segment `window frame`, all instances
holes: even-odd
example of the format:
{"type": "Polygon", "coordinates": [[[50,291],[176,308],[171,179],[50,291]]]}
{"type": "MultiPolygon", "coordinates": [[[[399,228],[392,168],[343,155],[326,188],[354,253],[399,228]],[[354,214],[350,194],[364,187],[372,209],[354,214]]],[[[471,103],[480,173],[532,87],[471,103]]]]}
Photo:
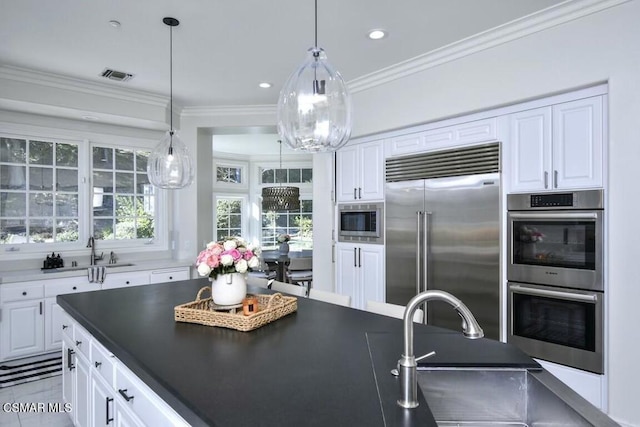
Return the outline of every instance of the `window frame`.
{"type": "Polygon", "coordinates": [[[230,159],[221,158],[213,160],[213,188],[236,191],[245,191],[249,189],[250,176],[248,173],[249,167],[248,162],[230,159]],[[241,170],[241,183],[232,183],[224,181],[218,181],[217,176],[217,168],[220,167],[237,168],[241,170]]]}
{"type": "MultiPolygon", "coordinates": [[[[70,242],[5,244],[0,246],[0,260],[41,259],[46,253],[54,252],[70,257],[84,256],[87,251],[86,246],[92,227],[92,207],[89,206],[93,191],[92,186],[92,173],[91,152],[94,145],[116,149],[152,151],[158,141],[143,137],[96,133],[95,131],[84,131],[80,129],[65,129],[31,125],[0,122],[0,136],[6,138],[46,141],[76,144],[78,145],[78,241],[70,242]]],[[[137,253],[143,248],[147,251],[168,251],[169,224],[171,223],[170,196],[165,190],[156,189],[156,208],[154,222],[154,239],[108,240],[98,240],[96,244],[98,253],[112,251],[120,253],[137,253]]]]}
{"type": "Polygon", "coordinates": [[[217,206],[218,200],[241,200],[241,237],[247,241],[251,240],[249,237],[249,214],[250,204],[248,195],[243,193],[213,193],[213,207],[214,205],[213,214],[213,241],[220,241],[222,237],[227,237],[225,236],[218,236],[217,219],[218,219],[217,210],[217,206]]]}

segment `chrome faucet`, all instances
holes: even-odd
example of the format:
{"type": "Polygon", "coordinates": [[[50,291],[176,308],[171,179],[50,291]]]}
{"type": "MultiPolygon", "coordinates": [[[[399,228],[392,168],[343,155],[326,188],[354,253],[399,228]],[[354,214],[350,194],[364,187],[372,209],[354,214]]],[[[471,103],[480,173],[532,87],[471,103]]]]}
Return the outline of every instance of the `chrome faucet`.
{"type": "Polygon", "coordinates": [[[464,336],[471,339],[483,338],[484,333],[471,312],[459,299],[444,291],[436,290],[429,290],[421,293],[413,297],[409,302],[405,310],[403,321],[404,323],[404,346],[403,353],[398,362],[398,371],[400,379],[401,395],[400,399],[397,401],[398,405],[404,408],[414,408],[418,406],[417,393],[417,362],[414,354],[413,341],[413,316],[419,305],[430,300],[438,300],[446,302],[454,308],[462,319],[462,327],[464,336]]]}
{"type": "Polygon", "coordinates": [[[100,256],[96,256],[95,251],[95,241],[93,236],[92,235],[89,239],[86,248],[91,248],[90,261],[90,265],[96,265],[96,261],[98,260],[102,260],[104,255],[102,252],[100,256]]]}

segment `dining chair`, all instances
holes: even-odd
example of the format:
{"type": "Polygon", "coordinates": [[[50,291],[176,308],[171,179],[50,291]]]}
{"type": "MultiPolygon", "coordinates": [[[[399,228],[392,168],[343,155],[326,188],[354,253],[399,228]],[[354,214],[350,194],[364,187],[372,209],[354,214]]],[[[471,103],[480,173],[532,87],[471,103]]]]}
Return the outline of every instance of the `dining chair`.
{"type": "MultiPolygon", "coordinates": [[[[366,311],[374,313],[388,316],[400,319],[404,319],[405,306],[388,303],[373,301],[369,300],[366,304],[366,311]]],[[[424,313],[422,309],[418,309],[414,312],[413,321],[418,323],[422,323],[424,317],[424,313]]]]}
{"type": "Polygon", "coordinates": [[[344,295],[332,292],[315,289],[311,289],[309,292],[309,299],[317,300],[347,307],[349,307],[351,302],[351,297],[348,295],[344,295]]]}
{"type": "Polygon", "coordinates": [[[286,268],[285,275],[286,281],[289,283],[304,286],[308,292],[311,288],[311,284],[313,276],[312,267],[312,257],[300,257],[298,258],[291,258],[286,268]]]}
{"type": "Polygon", "coordinates": [[[268,288],[269,284],[269,279],[265,277],[261,277],[254,275],[249,274],[247,277],[246,283],[249,285],[256,286],[263,288],[268,288]]]}
{"type": "Polygon", "coordinates": [[[302,297],[306,297],[306,290],[303,286],[293,285],[295,284],[285,283],[276,280],[272,282],[271,287],[272,290],[302,297]]]}
{"type": "Polygon", "coordinates": [[[275,270],[271,269],[267,262],[263,258],[259,258],[260,262],[259,266],[248,273],[248,277],[263,278],[267,279],[268,283],[276,279],[277,272],[275,270]]]}

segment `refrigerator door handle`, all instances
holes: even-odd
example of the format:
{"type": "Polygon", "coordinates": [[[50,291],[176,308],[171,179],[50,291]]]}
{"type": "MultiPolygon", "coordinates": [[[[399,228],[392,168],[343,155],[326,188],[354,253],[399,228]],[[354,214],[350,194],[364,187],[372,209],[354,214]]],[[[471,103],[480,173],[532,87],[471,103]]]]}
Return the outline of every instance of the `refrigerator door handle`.
{"type": "Polygon", "coordinates": [[[416,267],[416,294],[420,293],[421,291],[421,267],[422,239],[422,231],[421,233],[422,225],[422,218],[423,212],[417,210],[416,214],[417,218],[417,234],[416,267]]]}
{"type": "Polygon", "coordinates": [[[429,265],[430,240],[429,238],[431,223],[431,218],[432,212],[423,212],[423,218],[424,226],[423,224],[424,241],[423,254],[424,285],[422,291],[426,291],[429,287],[428,281],[429,265]]]}

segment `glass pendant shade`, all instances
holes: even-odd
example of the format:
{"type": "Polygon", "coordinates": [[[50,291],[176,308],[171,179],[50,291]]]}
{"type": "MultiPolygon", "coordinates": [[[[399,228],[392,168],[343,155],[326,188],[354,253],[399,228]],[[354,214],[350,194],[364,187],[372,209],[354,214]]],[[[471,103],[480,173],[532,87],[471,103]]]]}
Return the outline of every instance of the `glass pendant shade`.
{"type": "Polygon", "coordinates": [[[314,152],[334,151],[344,145],[350,138],[352,122],[351,107],[351,100],[342,76],[327,61],[326,55],[321,48],[313,47],[308,50],[308,56],[304,62],[288,79],[280,93],[277,110],[278,116],[278,131],[283,140],[293,149],[314,152]]]}
{"type": "Polygon", "coordinates": [[[283,186],[279,186],[277,187],[266,187],[262,189],[262,206],[263,210],[267,211],[300,210],[299,187],[283,186]]]}
{"type": "Polygon", "coordinates": [[[182,141],[175,130],[167,131],[165,135],[158,145],[154,148],[149,157],[147,167],[147,172],[149,180],[153,186],[165,189],[180,189],[188,186],[193,182],[194,174],[194,170],[191,158],[187,147],[182,141]]]}

